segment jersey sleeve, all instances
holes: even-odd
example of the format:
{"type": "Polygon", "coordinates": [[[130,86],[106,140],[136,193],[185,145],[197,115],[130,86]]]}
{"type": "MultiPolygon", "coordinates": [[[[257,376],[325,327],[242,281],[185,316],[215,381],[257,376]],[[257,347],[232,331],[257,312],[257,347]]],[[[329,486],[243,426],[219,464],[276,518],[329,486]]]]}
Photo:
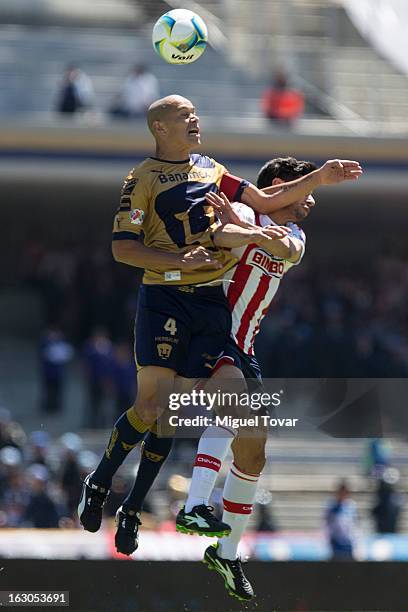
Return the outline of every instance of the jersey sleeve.
{"type": "Polygon", "coordinates": [[[244,190],[250,183],[245,180],[235,176],[226,171],[223,175],[221,180],[220,185],[219,191],[224,193],[230,201],[240,201],[244,190]]]}
{"type": "Polygon", "coordinates": [[[296,262],[292,262],[286,261],[286,271],[293,266],[299,265],[303,258],[305,251],[306,241],[306,237],[304,231],[300,227],[293,223],[287,223],[287,226],[291,231],[288,237],[293,237],[297,239],[301,242],[302,246],[302,250],[299,258],[296,262]]]}
{"type": "Polygon", "coordinates": [[[116,212],[114,219],[113,228],[112,240],[138,240],[140,233],[144,231],[149,210],[149,191],[146,179],[142,176],[135,176],[131,173],[126,179],[122,188],[119,207],[116,212]]]}

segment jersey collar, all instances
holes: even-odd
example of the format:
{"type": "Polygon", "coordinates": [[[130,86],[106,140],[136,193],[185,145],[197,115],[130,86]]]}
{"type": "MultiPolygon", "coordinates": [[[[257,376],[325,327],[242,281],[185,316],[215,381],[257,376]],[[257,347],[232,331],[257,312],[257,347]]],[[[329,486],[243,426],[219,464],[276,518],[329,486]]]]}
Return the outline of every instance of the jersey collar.
{"type": "Polygon", "coordinates": [[[175,164],[185,164],[190,162],[191,160],[191,158],[190,157],[184,160],[178,161],[168,160],[150,156],[150,159],[166,163],[175,164]]]}

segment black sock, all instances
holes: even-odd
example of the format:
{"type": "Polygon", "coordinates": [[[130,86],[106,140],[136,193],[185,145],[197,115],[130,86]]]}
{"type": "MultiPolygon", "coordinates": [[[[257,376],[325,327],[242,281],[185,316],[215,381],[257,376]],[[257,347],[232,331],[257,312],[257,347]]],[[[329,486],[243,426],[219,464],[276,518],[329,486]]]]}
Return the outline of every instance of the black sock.
{"type": "Polygon", "coordinates": [[[114,475],[129,453],[144,437],[148,427],[135,413],[133,409],[128,409],[117,421],[112,432],[108,446],[98,466],[92,476],[92,480],[95,484],[103,486],[109,489],[114,475]]]}
{"type": "Polygon", "coordinates": [[[145,498],[152,486],[154,481],[171,450],[174,438],[165,437],[159,438],[156,433],[150,431],[143,442],[141,449],[141,458],[134,486],[124,501],[123,506],[125,511],[131,509],[140,512],[145,498]]]}

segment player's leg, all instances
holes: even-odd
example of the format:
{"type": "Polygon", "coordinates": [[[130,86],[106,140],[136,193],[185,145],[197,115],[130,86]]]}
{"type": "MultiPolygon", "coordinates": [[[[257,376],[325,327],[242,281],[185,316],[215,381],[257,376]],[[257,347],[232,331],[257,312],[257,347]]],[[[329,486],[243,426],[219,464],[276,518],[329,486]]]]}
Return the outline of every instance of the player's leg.
{"type": "Polygon", "coordinates": [[[124,511],[130,511],[141,512],[145,499],[153,484],[162,466],[163,466],[173,447],[174,437],[162,437],[158,435],[156,424],[149,431],[141,444],[140,461],[134,485],[122,504],[124,511]]]}
{"type": "Polygon", "coordinates": [[[232,526],[230,537],[221,539],[219,543],[219,556],[233,560],[237,557],[239,542],[248,524],[254,503],[258,481],[265,462],[266,428],[260,428],[254,429],[242,428],[232,445],[234,460],[225,482],[223,492],[223,503],[224,507],[223,520],[232,526]]]}
{"type": "MultiPolygon", "coordinates": [[[[160,470],[167,458],[171,450],[174,438],[174,431],[168,429],[165,417],[162,424],[160,417],[150,428],[141,444],[141,457],[134,485],[117,512],[116,517],[117,528],[115,536],[115,543],[117,551],[127,555],[131,554],[138,548],[138,531],[141,524],[140,516],[143,503],[147,494],[151,488],[160,470]]],[[[174,392],[186,392],[191,391],[195,381],[175,377],[174,392]]]]}
{"type": "Polygon", "coordinates": [[[93,474],[89,475],[85,480],[78,509],[80,521],[86,530],[97,531],[101,525],[102,510],[113,476],[131,451],[144,437],[147,431],[166,407],[169,395],[173,390],[176,373],[185,359],[190,336],[188,325],[184,319],[179,297],[172,288],[142,285],[139,290],[137,314],[135,324],[135,358],[138,369],[138,390],[136,400],[133,406],[116,421],[107,447],[100,463],[93,474]]]}
{"type": "MultiPolygon", "coordinates": [[[[214,427],[207,428],[200,439],[197,453],[194,464],[192,479],[185,507],[180,512],[176,520],[177,530],[202,534],[204,530],[193,520],[197,514],[197,507],[203,508],[208,517],[208,503],[217,478],[220,467],[227,454],[236,433],[234,429],[227,427],[214,427]]],[[[234,341],[229,338],[222,355],[215,365],[212,375],[205,388],[206,393],[220,392],[221,398],[228,398],[230,393],[233,397],[238,397],[247,392],[247,379],[252,381],[251,386],[262,384],[259,366],[255,358],[247,355],[240,350],[234,341]]],[[[247,417],[250,409],[246,403],[229,406],[225,400],[224,405],[215,407],[219,415],[228,414],[233,417],[247,417]]],[[[218,520],[213,514],[209,521],[215,525],[218,520]]],[[[220,523],[220,528],[226,528],[223,519],[220,523]]]]}
{"type": "MultiPolygon", "coordinates": [[[[220,537],[228,534],[230,530],[228,524],[218,519],[209,508],[209,500],[215,485],[219,471],[233,440],[238,430],[228,426],[218,426],[214,425],[206,428],[199,441],[188,495],[185,506],[180,510],[176,520],[176,529],[181,532],[211,535],[220,537]]],[[[233,352],[227,346],[224,355],[217,361],[212,375],[204,389],[205,393],[241,393],[246,390],[246,384],[244,376],[239,367],[240,363],[238,356],[233,357],[233,352]]],[[[237,407],[233,407],[226,411],[230,413],[237,407]]],[[[215,411],[219,412],[222,407],[217,406],[215,411]]]]}
{"type": "Polygon", "coordinates": [[[149,428],[156,420],[165,407],[161,397],[162,389],[168,388],[171,393],[174,384],[175,372],[169,369],[155,366],[146,366],[139,370],[137,376],[138,391],[134,405],[125,412],[116,422],[108,445],[101,461],[93,474],[92,481],[96,484],[109,488],[114,475],[129,453],[144,437],[149,428]]]}
{"type": "MultiPolygon", "coordinates": [[[[211,535],[220,535],[228,532],[229,528],[212,513],[213,509],[208,506],[208,499],[215,482],[221,462],[227,452],[233,437],[233,432],[228,427],[222,428],[211,427],[206,430],[200,441],[193,471],[193,480],[188,501],[188,514],[183,507],[177,517],[176,524],[179,531],[211,535]]],[[[202,305],[196,305],[199,324],[198,332],[192,339],[189,348],[188,360],[185,367],[185,376],[189,377],[193,376],[200,379],[199,385],[200,389],[208,393],[215,392],[221,387],[221,367],[220,358],[223,354],[230,335],[231,317],[229,307],[221,288],[216,288],[211,294],[204,297],[202,305]],[[213,373],[217,370],[217,376],[213,373]]],[[[225,376],[235,376],[230,373],[225,376]]]]}
{"type": "Polygon", "coordinates": [[[161,409],[160,405],[162,389],[173,387],[175,375],[174,370],[155,366],[148,366],[140,369],[138,373],[138,391],[135,404],[117,420],[112,431],[108,445],[100,462],[95,471],[86,478],[84,484],[78,510],[80,520],[85,529],[93,532],[99,529],[102,518],[102,510],[114,475],[129,454],[145,436],[148,429],[158,417],[158,413],[161,409]]]}
{"type": "Polygon", "coordinates": [[[173,437],[160,437],[157,435],[155,425],[149,431],[141,444],[141,454],[139,466],[134,485],[116,514],[116,518],[117,528],[115,536],[115,545],[118,552],[128,555],[132,554],[138,547],[138,531],[141,524],[141,514],[143,503],[157,476],[161,468],[165,462],[171,450],[174,439],[173,437]]]}
{"type": "MultiPolygon", "coordinates": [[[[155,479],[168,456],[173,445],[175,433],[174,428],[169,426],[168,421],[163,413],[163,420],[160,416],[157,421],[150,427],[141,445],[141,458],[138,469],[135,482],[130,492],[123,502],[123,509],[130,509],[140,512],[144,501],[147,494],[151,488],[155,479]]],[[[180,393],[186,393],[192,390],[194,386],[195,380],[188,380],[176,375],[174,382],[173,392],[180,393]]]]}
{"type": "MultiPolygon", "coordinates": [[[[178,531],[197,533],[202,533],[199,526],[194,521],[197,506],[208,506],[210,497],[213,491],[222,463],[226,457],[237,430],[227,426],[223,427],[213,425],[206,428],[199,441],[195,458],[191,482],[185,506],[181,511],[176,522],[178,531]]],[[[234,365],[232,360],[224,355],[218,362],[214,372],[204,389],[208,394],[220,389],[226,389],[228,381],[236,382],[235,387],[246,388],[244,378],[240,369],[234,365]]]]}
{"type": "Polygon", "coordinates": [[[224,579],[226,589],[233,596],[242,600],[250,600],[254,595],[253,588],[243,572],[241,561],[238,555],[238,546],[241,538],[248,524],[255,498],[257,485],[260,474],[265,462],[265,454],[266,430],[262,429],[256,430],[242,429],[231,445],[234,455],[234,462],[228,474],[224,485],[223,494],[224,513],[223,511],[222,521],[230,525],[231,531],[228,537],[222,537],[217,545],[208,547],[205,552],[204,561],[211,569],[215,569],[224,579]]]}

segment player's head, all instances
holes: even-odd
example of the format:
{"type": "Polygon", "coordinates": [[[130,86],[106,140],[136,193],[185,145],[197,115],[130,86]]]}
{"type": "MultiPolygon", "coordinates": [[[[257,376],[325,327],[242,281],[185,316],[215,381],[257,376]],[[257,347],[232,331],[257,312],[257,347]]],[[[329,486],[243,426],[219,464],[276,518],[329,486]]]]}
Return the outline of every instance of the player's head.
{"type": "MultiPolygon", "coordinates": [[[[280,157],[268,161],[261,169],[257,178],[257,187],[260,189],[274,185],[292,181],[308,174],[318,167],[312,162],[308,161],[300,161],[292,157],[288,157],[284,158],[280,157]]],[[[306,218],[315,204],[314,197],[310,194],[302,200],[282,209],[281,213],[287,215],[287,221],[294,221],[299,222],[306,218]]]]}
{"type": "Polygon", "coordinates": [[[170,95],[152,103],[148,110],[147,117],[148,126],[155,139],[157,144],[164,144],[168,147],[170,146],[175,149],[185,148],[186,149],[191,149],[201,143],[200,134],[199,121],[194,107],[191,101],[179,95],[170,95]]]}

